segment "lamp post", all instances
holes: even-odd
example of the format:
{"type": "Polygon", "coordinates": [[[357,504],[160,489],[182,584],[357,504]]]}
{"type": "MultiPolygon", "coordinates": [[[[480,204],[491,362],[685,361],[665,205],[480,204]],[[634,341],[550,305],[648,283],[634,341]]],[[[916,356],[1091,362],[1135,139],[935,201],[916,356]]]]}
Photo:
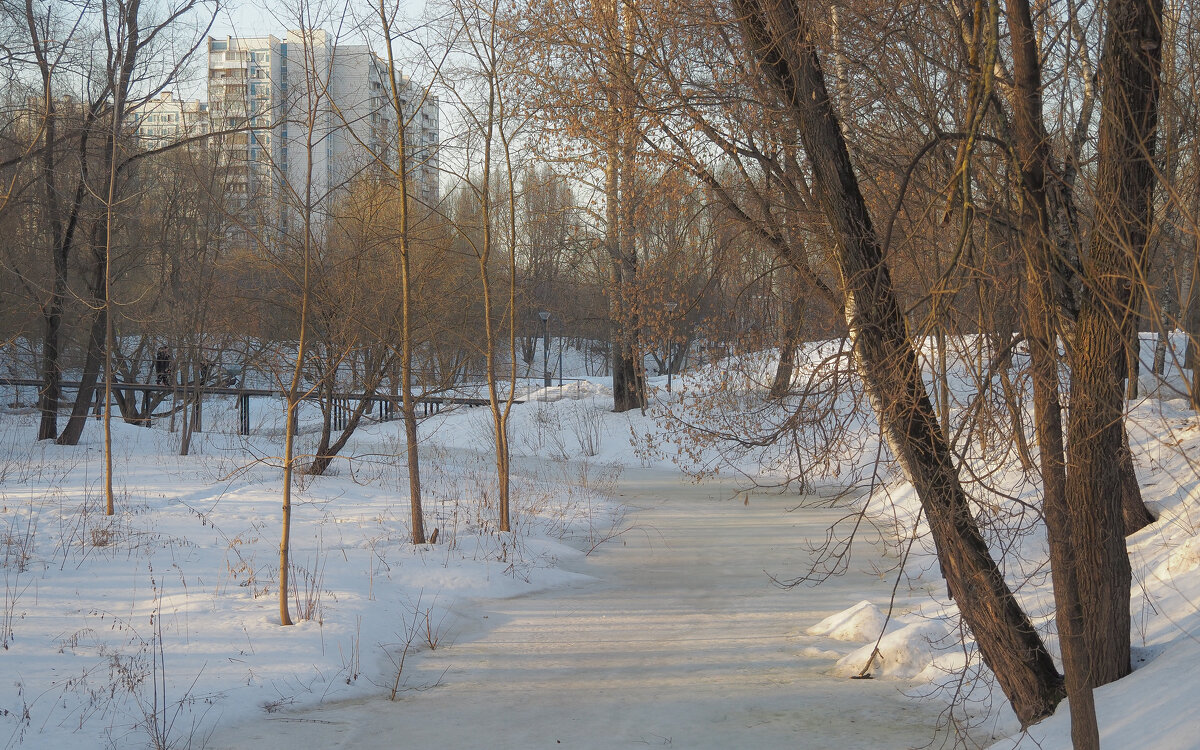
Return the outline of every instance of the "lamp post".
{"type": "Polygon", "coordinates": [[[551,378],[548,366],[549,340],[548,323],[551,314],[547,311],[540,311],[538,315],[543,324],[543,363],[544,387],[551,387],[551,378]]]}
{"type": "Polygon", "coordinates": [[[677,302],[668,302],[666,306],[668,313],[668,328],[666,352],[666,366],[668,378],[667,389],[669,394],[672,389],[673,359],[672,354],[674,346],[671,337],[671,328],[670,323],[672,322],[674,313],[678,306],[677,302]]]}

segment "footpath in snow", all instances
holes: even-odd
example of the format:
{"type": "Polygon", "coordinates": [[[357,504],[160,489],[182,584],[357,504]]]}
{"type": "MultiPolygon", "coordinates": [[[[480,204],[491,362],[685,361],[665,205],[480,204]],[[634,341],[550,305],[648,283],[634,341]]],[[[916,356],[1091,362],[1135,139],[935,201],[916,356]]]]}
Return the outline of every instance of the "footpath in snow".
{"type": "Polygon", "coordinates": [[[691,485],[669,470],[628,469],[620,483],[622,499],[630,505],[629,531],[569,565],[595,579],[567,588],[508,599],[460,603],[443,639],[450,646],[423,652],[406,668],[410,689],[392,703],[381,697],[280,713],[217,731],[207,745],[212,748],[394,748],[400,737],[410,747],[498,748],[563,747],[584,748],[667,746],[690,748],[770,747],[905,748],[930,742],[941,704],[907,699],[896,681],[854,681],[825,674],[839,654],[828,649],[844,644],[805,634],[806,628],[858,599],[886,602],[891,583],[862,571],[882,550],[861,544],[851,573],[815,587],[782,588],[771,581],[806,571],[810,554],[804,542],[817,543],[846,509],[797,509],[797,497],[753,493],[747,502],[726,484],[691,485]]]}

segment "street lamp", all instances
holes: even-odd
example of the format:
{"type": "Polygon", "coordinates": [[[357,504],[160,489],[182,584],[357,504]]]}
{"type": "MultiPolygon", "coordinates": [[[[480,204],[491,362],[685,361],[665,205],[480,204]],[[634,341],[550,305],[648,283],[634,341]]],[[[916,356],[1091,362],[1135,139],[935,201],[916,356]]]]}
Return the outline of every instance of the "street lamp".
{"type": "Polygon", "coordinates": [[[672,354],[674,346],[671,336],[671,324],[674,313],[678,306],[677,302],[668,302],[666,305],[668,313],[668,325],[666,355],[666,366],[668,378],[667,390],[670,394],[672,387],[673,359],[672,354]]]}
{"type": "Polygon", "coordinates": [[[548,366],[549,340],[548,327],[548,321],[551,314],[547,311],[540,311],[538,315],[543,324],[543,363],[544,387],[551,387],[551,378],[548,366]]]}

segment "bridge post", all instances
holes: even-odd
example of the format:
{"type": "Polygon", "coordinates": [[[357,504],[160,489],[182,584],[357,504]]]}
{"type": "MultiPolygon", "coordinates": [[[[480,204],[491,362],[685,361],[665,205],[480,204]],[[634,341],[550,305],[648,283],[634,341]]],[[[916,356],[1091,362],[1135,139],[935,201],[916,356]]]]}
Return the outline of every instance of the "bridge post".
{"type": "Polygon", "coordinates": [[[202,393],[201,389],[198,385],[196,389],[195,401],[193,406],[192,429],[194,433],[203,433],[202,404],[202,393]]]}
{"type": "Polygon", "coordinates": [[[239,412],[239,434],[245,436],[250,435],[250,410],[249,406],[250,398],[249,394],[243,393],[238,396],[239,412]]]}

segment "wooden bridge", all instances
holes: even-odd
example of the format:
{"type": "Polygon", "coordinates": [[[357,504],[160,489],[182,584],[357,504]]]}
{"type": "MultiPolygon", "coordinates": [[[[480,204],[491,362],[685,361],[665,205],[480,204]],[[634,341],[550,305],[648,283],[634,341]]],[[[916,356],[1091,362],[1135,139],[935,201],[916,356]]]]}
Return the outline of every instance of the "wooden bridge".
{"type": "MultiPolygon", "coordinates": [[[[250,435],[250,399],[254,397],[286,398],[287,394],[284,390],[248,388],[232,386],[186,384],[186,386],[114,382],[112,389],[139,393],[184,393],[194,396],[193,406],[192,429],[202,433],[202,405],[204,396],[233,396],[238,398],[239,435],[250,435]]],[[[312,389],[299,394],[300,400],[317,401],[332,398],[333,428],[344,429],[349,421],[351,403],[365,401],[378,405],[380,422],[391,421],[402,401],[402,396],[383,393],[371,393],[337,392],[331,395],[312,389]]],[[[448,405],[475,407],[490,405],[489,399],[484,398],[431,394],[423,394],[413,397],[425,416],[435,414],[448,405]]],[[[0,377],[0,385],[40,388],[44,385],[43,380],[0,377]]],[[[96,382],[94,409],[99,414],[103,393],[103,382],[96,382]]],[[[63,381],[59,385],[65,389],[79,389],[81,383],[77,381],[63,381]]],[[[521,399],[513,403],[524,403],[521,399]]]]}

